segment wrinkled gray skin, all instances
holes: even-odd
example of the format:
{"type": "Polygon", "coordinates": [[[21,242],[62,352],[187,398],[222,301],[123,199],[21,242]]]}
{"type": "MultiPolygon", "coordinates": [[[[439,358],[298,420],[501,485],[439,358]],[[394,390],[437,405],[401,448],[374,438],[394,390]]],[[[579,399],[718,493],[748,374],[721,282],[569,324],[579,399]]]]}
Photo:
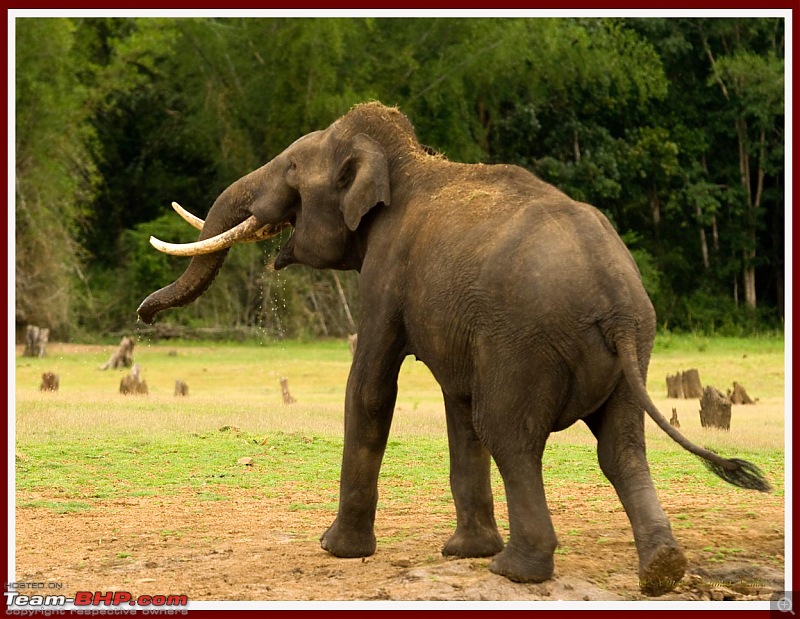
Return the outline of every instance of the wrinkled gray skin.
{"type": "MultiPolygon", "coordinates": [[[[372,103],[357,106],[327,129],[300,138],[269,163],[230,185],[213,204],[200,238],[216,235],[254,214],[261,225],[290,222],[295,230],[274,261],[276,270],[297,262],[317,268],[354,269],[360,272],[361,309],[357,348],[346,389],[345,432],[338,516],[321,538],[323,548],[339,557],[365,557],[376,551],[374,527],[378,476],[396,401],[398,372],[405,356],[414,355],[429,367],[444,393],[457,527],[442,553],[462,557],[494,556],[489,569],[518,582],[539,582],[551,578],[557,541],[545,499],[541,459],[549,434],[583,420],[597,437],[600,467],[614,486],[630,520],[639,556],[641,590],[654,596],[670,590],[681,579],[686,563],[655,493],[645,455],[643,408],[683,447],[730,470],[739,465],[689,443],[657,411],[643,388],[655,332],[655,317],[635,263],[607,219],[596,208],[577,202],[519,167],[456,164],[421,147],[408,120],[397,110],[372,103]],[[505,546],[494,521],[489,459],[493,457],[505,482],[511,535],[505,546]]],[[[191,302],[207,289],[224,259],[226,251],[194,259],[177,282],[150,295],[139,308],[140,317],[150,324],[157,312],[191,302]]]]}

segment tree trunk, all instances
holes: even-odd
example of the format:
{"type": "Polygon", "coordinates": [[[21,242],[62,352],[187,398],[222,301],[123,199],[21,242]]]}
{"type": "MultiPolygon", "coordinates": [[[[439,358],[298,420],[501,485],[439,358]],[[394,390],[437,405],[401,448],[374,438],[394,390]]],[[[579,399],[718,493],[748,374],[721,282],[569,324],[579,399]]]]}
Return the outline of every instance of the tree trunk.
{"type": "Polygon", "coordinates": [[[49,328],[41,328],[31,325],[26,326],[25,343],[25,348],[23,354],[26,357],[37,357],[42,358],[46,356],[46,349],[49,338],[49,328]]]}
{"type": "Polygon", "coordinates": [[[755,268],[754,264],[756,253],[754,249],[744,249],[744,261],[745,265],[743,271],[743,282],[745,303],[748,307],[756,309],[756,287],[755,268]]]}
{"type": "Polygon", "coordinates": [[[325,337],[329,337],[329,332],[322,312],[314,291],[314,287],[313,282],[309,288],[309,295],[316,314],[318,318],[322,332],[325,337]]]}
{"type": "Polygon", "coordinates": [[[351,331],[357,331],[349,306],[347,302],[346,297],[337,274],[334,271],[332,274],[338,293],[350,327],[351,331]]]}
{"type": "Polygon", "coordinates": [[[134,339],[124,335],[119,346],[106,363],[100,367],[100,370],[125,368],[133,366],[133,351],[135,343],[134,339]]]}
{"type": "Polygon", "coordinates": [[[714,215],[711,220],[712,224],[712,241],[715,254],[715,260],[718,260],[718,255],[720,247],[719,244],[719,236],[717,220],[716,215],[714,215]]]}
{"type": "MultiPolygon", "coordinates": [[[[773,255],[772,259],[774,278],[776,289],[776,294],[777,308],[781,319],[785,318],[785,303],[784,274],[785,252],[785,208],[783,199],[781,199],[772,210],[772,236],[774,240],[773,255]]],[[[776,175],[776,192],[783,196],[783,180],[782,175],[776,175]]]]}
{"type": "Polygon", "coordinates": [[[698,370],[696,369],[691,369],[682,373],[682,378],[684,394],[684,397],[688,399],[695,398],[701,398],[703,394],[703,389],[698,370]]]}
{"type": "Polygon", "coordinates": [[[685,399],[700,398],[703,393],[702,383],[697,369],[691,369],[683,372],[679,372],[674,375],[667,375],[666,379],[667,385],[667,397],[673,399],[685,399]]]}
{"type": "Polygon", "coordinates": [[[703,395],[700,401],[700,418],[702,427],[721,428],[719,429],[730,430],[731,412],[731,401],[713,386],[709,386],[704,389],[703,395]]]}
{"type": "Polygon", "coordinates": [[[709,253],[706,233],[702,221],[702,210],[698,202],[696,205],[696,213],[699,229],[701,251],[704,267],[707,271],[710,268],[709,253]]]}
{"type": "Polygon", "coordinates": [[[742,405],[748,405],[755,404],[755,402],[747,393],[744,387],[734,380],[733,385],[733,391],[727,395],[733,404],[742,405]]]}
{"type": "Polygon", "coordinates": [[[675,374],[677,375],[666,375],[667,389],[667,398],[672,399],[684,399],[683,382],[680,373],[675,374]]]}
{"type": "Polygon", "coordinates": [[[146,382],[141,377],[141,369],[138,364],[134,364],[131,370],[131,373],[121,379],[120,383],[119,392],[124,395],[135,395],[139,394],[144,395],[148,395],[148,387],[146,382]]]}
{"type": "Polygon", "coordinates": [[[660,202],[658,196],[657,189],[654,185],[649,191],[649,195],[651,210],[651,214],[655,233],[658,239],[660,231],[660,222],[661,218],[660,207],[660,202]]]}
{"type": "Polygon", "coordinates": [[[174,392],[174,396],[188,396],[188,384],[184,381],[180,379],[176,381],[174,392]]]}
{"type": "Polygon", "coordinates": [[[58,391],[59,387],[59,375],[55,374],[51,372],[46,372],[42,374],[42,382],[40,386],[40,391],[58,391]]]}
{"type": "Polygon", "coordinates": [[[751,308],[756,309],[756,285],[755,270],[756,248],[756,224],[757,218],[756,214],[759,208],[763,192],[763,184],[765,172],[763,165],[765,146],[765,132],[761,132],[759,147],[758,166],[755,196],[753,196],[752,180],[750,166],[750,154],[747,149],[748,137],[748,130],[747,121],[742,117],[736,119],[736,128],[739,141],[740,167],[741,183],[746,196],[746,211],[745,220],[747,245],[743,251],[743,283],[745,304],[751,308]]]}

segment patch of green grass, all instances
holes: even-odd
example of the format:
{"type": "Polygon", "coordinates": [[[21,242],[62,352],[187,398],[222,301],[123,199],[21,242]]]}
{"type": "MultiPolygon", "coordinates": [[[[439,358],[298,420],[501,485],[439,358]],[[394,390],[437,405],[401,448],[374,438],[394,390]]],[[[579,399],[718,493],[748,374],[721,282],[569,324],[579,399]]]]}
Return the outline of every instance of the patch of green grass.
{"type": "MultiPolygon", "coordinates": [[[[115,348],[71,352],[69,345],[51,345],[52,356],[42,359],[16,358],[16,488],[38,496],[18,507],[43,507],[66,512],[90,509],[97,501],[187,493],[193,501],[224,501],[243,488],[264,497],[280,497],[289,489],[313,493],[319,502],[310,505],[291,498],[290,510],[336,509],[341,461],[344,390],[351,359],[345,342],[284,343],[268,345],[226,345],[193,343],[139,344],[135,356],[151,389],[149,397],[119,396],[118,385],[125,372],[97,370],[115,348]],[[42,371],[61,373],[61,390],[55,394],[37,391],[42,371]],[[278,379],[286,375],[297,404],[283,405],[278,379]],[[189,383],[190,397],[176,399],[172,394],[177,377],[189,383]],[[241,457],[253,458],[252,467],[237,463],[241,457]]],[[[779,496],[783,496],[784,474],[783,340],[776,339],[745,340],[660,336],[651,364],[648,387],[663,413],[678,406],[682,432],[691,440],[728,456],[749,459],[763,470],[779,496]],[[697,401],[660,400],[665,373],[697,367],[704,382],[722,388],[736,379],[763,401],[753,407],[735,407],[731,432],[711,431],[700,427],[697,401]]],[[[449,484],[449,459],[441,391],[424,365],[408,358],[401,371],[398,402],[379,480],[380,505],[408,505],[424,500],[432,512],[454,514],[449,484]]],[[[550,437],[544,455],[545,488],[561,490],[563,501],[574,500],[576,487],[609,487],[597,463],[596,440],[582,422],[550,437]]],[[[648,459],[657,490],[702,494],[725,492],[727,502],[747,495],[709,473],[699,459],[682,450],[647,418],[648,459]]],[[[493,466],[492,484],[497,504],[505,502],[502,480],[493,466]]],[[[678,525],[691,526],[691,519],[678,517],[678,525]]]]}
{"type": "Polygon", "coordinates": [[[89,503],[80,501],[65,501],[43,500],[21,501],[17,506],[20,508],[43,508],[48,509],[60,514],[64,514],[75,513],[90,510],[91,506],[89,503]]]}
{"type": "Polygon", "coordinates": [[[334,481],[339,467],[325,466],[329,462],[336,462],[341,451],[340,444],[331,439],[317,439],[314,452],[302,438],[278,433],[272,436],[269,444],[265,445],[246,434],[212,433],[204,436],[175,434],[154,437],[146,442],[136,440],[137,447],[131,450],[131,442],[125,439],[76,437],[69,442],[48,440],[20,445],[28,457],[17,465],[17,488],[22,490],[55,492],[81,499],[112,498],[158,494],[175,494],[185,489],[195,490],[200,500],[225,500],[227,495],[216,490],[228,487],[263,487],[282,486],[287,479],[303,485],[312,485],[322,477],[334,481]],[[256,467],[249,467],[236,463],[243,456],[252,457],[256,467]]]}
{"type": "Polygon", "coordinates": [[[707,547],[703,550],[712,554],[708,561],[720,563],[729,561],[734,556],[743,552],[743,549],[739,548],[726,548],[724,547],[716,548],[707,547]]]}

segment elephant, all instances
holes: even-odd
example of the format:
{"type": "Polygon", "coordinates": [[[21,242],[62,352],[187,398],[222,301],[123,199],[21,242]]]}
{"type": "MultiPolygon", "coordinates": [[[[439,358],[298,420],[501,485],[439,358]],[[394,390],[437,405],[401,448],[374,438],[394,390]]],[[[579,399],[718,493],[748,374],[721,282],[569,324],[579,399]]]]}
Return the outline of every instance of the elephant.
{"type": "Polygon", "coordinates": [[[343,447],[338,513],[321,538],[321,547],[336,557],[368,557],[376,551],[374,524],[378,496],[377,482],[396,402],[400,366],[410,354],[430,368],[443,393],[450,461],[450,483],[457,523],[441,553],[456,557],[492,557],[489,570],[518,583],[543,582],[553,577],[557,539],[545,498],[541,461],[548,436],[582,420],[596,437],[599,466],[614,488],[631,522],[639,563],[639,587],[646,596],[668,593],[683,576],[687,562],[654,489],[645,453],[644,412],[679,445],[702,459],[713,472],[734,485],[766,492],[771,488],[760,469],[748,461],[726,458],[690,442],[661,415],[646,391],[646,378],[656,330],[655,313],[635,261],[608,219],[595,207],[575,200],[523,168],[512,165],[460,164],[421,144],[409,119],[398,109],[373,101],[356,105],[328,127],[302,136],[269,162],[232,183],[216,199],[203,222],[173,203],[179,213],[201,231],[197,242],[178,245],[151,238],[152,245],[166,253],[193,257],[177,281],[149,295],[138,308],[139,319],[150,325],[158,312],[193,302],[210,286],[232,244],[267,239],[290,227],[292,232],[273,260],[276,271],[293,264],[360,272],[360,315],[357,345],[346,386],[343,447]],[[496,523],[490,477],[492,459],[502,476],[508,506],[509,536],[504,542],[496,523]]]}

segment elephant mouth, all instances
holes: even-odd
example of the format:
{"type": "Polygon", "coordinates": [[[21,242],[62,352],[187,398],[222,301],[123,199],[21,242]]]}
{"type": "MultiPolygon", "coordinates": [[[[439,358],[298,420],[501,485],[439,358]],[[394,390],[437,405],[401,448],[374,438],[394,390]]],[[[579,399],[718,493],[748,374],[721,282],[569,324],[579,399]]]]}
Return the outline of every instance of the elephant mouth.
{"type": "Polygon", "coordinates": [[[295,246],[295,222],[293,218],[287,222],[284,227],[290,226],[292,230],[290,237],[282,246],[279,251],[274,262],[273,267],[276,270],[280,270],[296,262],[297,262],[294,254],[295,246]]]}

